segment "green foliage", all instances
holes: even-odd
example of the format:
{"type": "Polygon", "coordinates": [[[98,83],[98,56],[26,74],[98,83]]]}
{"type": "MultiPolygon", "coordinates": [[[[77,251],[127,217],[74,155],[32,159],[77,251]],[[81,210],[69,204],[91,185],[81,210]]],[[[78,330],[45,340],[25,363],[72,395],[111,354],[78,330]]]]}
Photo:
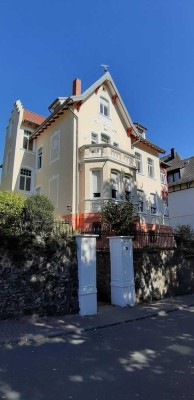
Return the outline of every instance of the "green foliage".
{"type": "Polygon", "coordinates": [[[25,197],[23,195],[13,192],[6,191],[4,192],[0,191],[0,226],[2,227],[7,226],[7,229],[8,228],[10,224],[14,224],[18,222],[23,212],[24,205],[25,201],[25,197]]]}
{"type": "Polygon", "coordinates": [[[114,231],[116,235],[130,235],[132,231],[133,221],[133,206],[130,200],[126,200],[128,201],[121,201],[116,203],[111,201],[105,202],[102,209],[101,216],[101,220],[104,227],[110,229],[114,231]]]}
{"type": "Polygon", "coordinates": [[[186,225],[182,224],[184,225],[179,225],[175,228],[174,233],[175,235],[179,235],[183,238],[181,239],[188,240],[193,240],[194,238],[194,231],[191,226],[192,225],[186,224],[188,225],[184,224],[186,225]]]}
{"type": "Polygon", "coordinates": [[[51,227],[54,220],[54,207],[50,200],[45,196],[43,195],[33,195],[26,199],[24,207],[24,219],[27,224],[36,232],[40,230],[50,230],[51,227]]]}

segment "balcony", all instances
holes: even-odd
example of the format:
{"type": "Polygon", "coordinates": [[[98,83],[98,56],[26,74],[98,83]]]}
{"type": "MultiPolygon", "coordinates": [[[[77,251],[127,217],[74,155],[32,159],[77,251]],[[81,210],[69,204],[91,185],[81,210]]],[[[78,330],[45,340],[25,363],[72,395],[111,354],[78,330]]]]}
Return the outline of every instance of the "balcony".
{"type": "Polygon", "coordinates": [[[136,169],[136,161],[135,156],[129,153],[115,147],[109,144],[105,144],[93,145],[89,144],[91,145],[86,145],[81,147],[79,150],[80,151],[79,156],[79,160],[80,162],[91,161],[104,161],[108,160],[113,161],[121,165],[128,166],[128,167],[136,169]]]}

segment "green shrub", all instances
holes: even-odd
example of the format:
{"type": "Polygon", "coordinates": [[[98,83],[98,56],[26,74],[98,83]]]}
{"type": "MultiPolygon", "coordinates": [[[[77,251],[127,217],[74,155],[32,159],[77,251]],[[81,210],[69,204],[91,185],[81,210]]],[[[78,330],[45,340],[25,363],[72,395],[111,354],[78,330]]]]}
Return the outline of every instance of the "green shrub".
{"type": "Polygon", "coordinates": [[[115,202],[109,201],[105,202],[102,208],[101,217],[101,221],[103,226],[106,228],[110,229],[115,232],[116,235],[130,235],[132,231],[133,221],[133,206],[130,200],[125,201],[115,202]]]}
{"type": "Polygon", "coordinates": [[[44,231],[49,230],[52,228],[52,224],[54,220],[54,207],[50,200],[45,196],[43,195],[33,195],[26,199],[24,207],[24,221],[27,223],[31,230],[36,231],[34,232],[40,231],[44,231]]]}
{"type": "Polygon", "coordinates": [[[24,196],[15,192],[11,192],[7,191],[4,192],[0,191],[0,226],[9,228],[10,225],[15,224],[19,224],[21,216],[23,212],[25,200],[24,196]]]}

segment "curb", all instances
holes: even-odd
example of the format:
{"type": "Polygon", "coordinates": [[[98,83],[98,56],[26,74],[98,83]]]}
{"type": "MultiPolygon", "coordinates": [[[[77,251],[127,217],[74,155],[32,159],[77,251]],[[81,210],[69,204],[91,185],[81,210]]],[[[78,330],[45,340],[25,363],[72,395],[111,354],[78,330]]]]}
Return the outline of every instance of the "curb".
{"type": "MultiPolygon", "coordinates": [[[[186,306],[178,306],[171,308],[167,310],[163,309],[157,312],[155,312],[142,316],[131,318],[121,321],[111,322],[106,324],[94,326],[90,326],[85,328],[78,328],[73,330],[69,330],[68,332],[61,331],[57,331],[46,334],[41,335],[41,334],[36,335],[38,336],[43,336],[41,337],[36,339],[32,338],[29,338],[23,339],[26,344],[40,343],[42,341],[46,339],[65,336],[71,335],[77,333],[81,333],[94,331],[104,329],[111,327],[117,326],[147,319],[160,316],[160,312],[165,312],[167,314],[180,310],[189,308],[194,306],[194,304],[190,304],[186,306]]],[[[0,340],[0,346],[2,347],[8,345],[14,344],[18,344],[20,342],[21,338],[22,337],[16,337],[10,339],[4,340],[0,340]]]]}

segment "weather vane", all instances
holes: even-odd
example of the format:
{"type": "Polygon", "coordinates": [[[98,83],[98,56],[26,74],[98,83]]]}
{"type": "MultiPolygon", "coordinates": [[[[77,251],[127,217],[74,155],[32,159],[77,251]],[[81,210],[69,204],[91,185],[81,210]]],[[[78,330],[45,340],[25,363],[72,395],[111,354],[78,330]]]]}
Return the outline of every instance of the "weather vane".
{"type": "Polygon", "coordinates": [[[101,64],[101,68],[102,66],[104,70],[104,74],[105,73],[108,71],[109,65],[103,64],[101,64]]]}

